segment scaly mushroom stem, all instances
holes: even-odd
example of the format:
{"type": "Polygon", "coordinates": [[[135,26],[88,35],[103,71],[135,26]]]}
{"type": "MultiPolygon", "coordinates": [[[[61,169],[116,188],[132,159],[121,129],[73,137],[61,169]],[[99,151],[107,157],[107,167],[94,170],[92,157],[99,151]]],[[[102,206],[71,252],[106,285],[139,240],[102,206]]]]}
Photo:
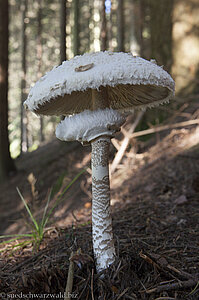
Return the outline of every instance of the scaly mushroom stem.
{"type": "Polygon", "coordinates": [[[110,195],[109,172],[109,165],[108,161],[109,153],[110,138],[102,136],[92,141],[92,155],[91,159],[92,167],[92,224],[93,246],[94,256],[96,260],[97,273],[105,269],[114,262],[115,258],[115,251],[113,239],[112,226],[112,221],[110,213],[110,195]]]}

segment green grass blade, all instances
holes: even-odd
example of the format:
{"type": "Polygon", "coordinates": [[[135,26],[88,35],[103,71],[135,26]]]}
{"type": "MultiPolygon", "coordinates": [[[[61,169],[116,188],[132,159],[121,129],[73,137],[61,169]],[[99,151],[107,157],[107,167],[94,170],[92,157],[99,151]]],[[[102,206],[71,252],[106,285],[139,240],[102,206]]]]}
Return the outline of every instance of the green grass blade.
{"type": "Polygon", "coordinates": [[[84,169],[80,171],[73,179],[65,188],[61,194],[58,198],[53,206],[49,211],[44,223],[44,228],[48,222],[49,219],[52,213],[58,204],[61,203],[62,199],[63,200],[62,198],[66,192],[72,185],[75,181],[77,181],[80,176],[87,171],[85,170],[87,169],[84,169]]]}
{"type": "Polygon", "coordinates": [[[48,207],[50,202],[57,193],[58,193],[62,186],[64,178],[66,174],[66,172],[62,173],[64,174],[61,174],[56,182],[51,189],[48,196],[47,203],[46,203],[42,219],[40,226],[44,228],[45,219],[48,207]]]}
{"type": "Polygon", "coordinates": [[[50,192],[50,199],[52,199],[60,190],[62,186],[64,178],[65,178],[66,174],[66,172],[62,173],[64,174],[61,174],[56,182],[53,186],[50,192]]]}
{"type": "Polygon", "coordinates": [[[31,244],[32,242],[30,239],[29,241],[25,241],[18,244],[12,246],[12,248],[21,247],[31,244]]]}
{"type": "Polygon", "coordinates": [[[199,280],[194,288],[189,294],[190,295],[194,294],[197,289],[199,286],[199,280]]]}
{"type": "Polygon", "coordinates": [[[61,199],[65,193],[72,185],[76,180],[77,182],[77,180],[82,174],[86,172],[86,169],[84,169],[80,171],[73,179],[66,187],[60,196],[59,196],[57,201],[59,201],[59,199],[61,199]]]}
{"type": "Polygon", "coordinates": [[[46,217],[48,206],[49,208],[49,203],[51,199],[51,190],[48,196],[47,202],[45,206],[43,215],[42,220],[40,225],[43,229],[45,226],[45,224],[44,226],[46,217]]]}
{"type": "Polygon", "coordinates": [[[12,234],[8,235],[4,235],[0,236],[0,239],[12,237],[21,238],[26,237],[30,237],[33,235],[31,234],[12,234]]]}
{"type": "Polygon", "coordinates": [[[19,189],[18,188],[17,186],[16,188],[18,193],[20,197],[23,202],[28,213],[37,231],[39,230],[39,226],[38,226],[37,222],[33,216],[26,202],[19,189]]]}

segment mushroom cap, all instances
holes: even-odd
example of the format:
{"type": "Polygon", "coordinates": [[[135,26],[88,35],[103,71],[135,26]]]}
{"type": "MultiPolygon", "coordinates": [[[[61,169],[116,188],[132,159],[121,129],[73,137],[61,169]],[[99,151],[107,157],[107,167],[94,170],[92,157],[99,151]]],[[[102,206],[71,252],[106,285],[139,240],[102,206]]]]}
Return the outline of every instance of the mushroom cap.
{"type": "Polygon", "coordinates": [[[38,114],[49,115],[68,115],[81,112],[85,110],[92,110],[92,89],[101,90],[104,86],[108,95],[109,107],[116,110],[125,111],[130,111],[136,108],[140,108],[157,105],[168,101],[174,94],[174,89],[175,85],[173,80],[169,74],[159,66],[154,63],[141,58],[133,56],[131,53],[116,52],[104,51],[106,52],[87,53],[81,56],[76,56],[72,59],[68,61],[64,61],[61,66],[55,67],[38,81],[31,90],[24,104],[29,109],[38,114]]]}
{"type": "Polygon", "coordinates": [[[76,140],[80,142],[88,143],[97,138],[101,136],[106,136],[113,137],[116,132],[120,130],[121,125],[125,122],[125,117],[115,110],[107,108],[103,110],[98,110],[94,111],[86,110],[80,113],[67,117],[59,123],[56,129],[56,137],[64,141],[72,141],[76,140]]]}

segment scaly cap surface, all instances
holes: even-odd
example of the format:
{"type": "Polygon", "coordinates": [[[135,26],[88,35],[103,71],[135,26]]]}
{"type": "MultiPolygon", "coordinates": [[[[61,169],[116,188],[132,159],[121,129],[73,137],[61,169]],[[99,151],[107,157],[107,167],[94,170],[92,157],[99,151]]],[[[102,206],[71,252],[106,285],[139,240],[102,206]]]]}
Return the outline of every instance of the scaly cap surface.
{"type": "Polygon", "coordinates": [[[174,94],[174,82],[170,75],[160,67],[153,63],[139,57],[135,57],[128,53],[106,52],[87,53],[81,56],[76,56],[72,59],[64,62],[59,66],[54,68],[40,79],[31,90],[25,103],[26,107],[38,114],[49,115],[68,115],[81,112],[85,110],[92,110],[92,89],[97,89],[106,88],[108,96],[110,108],[121,111],[130,111],[139,108],[154,106],[168,101],[174,94]]]}

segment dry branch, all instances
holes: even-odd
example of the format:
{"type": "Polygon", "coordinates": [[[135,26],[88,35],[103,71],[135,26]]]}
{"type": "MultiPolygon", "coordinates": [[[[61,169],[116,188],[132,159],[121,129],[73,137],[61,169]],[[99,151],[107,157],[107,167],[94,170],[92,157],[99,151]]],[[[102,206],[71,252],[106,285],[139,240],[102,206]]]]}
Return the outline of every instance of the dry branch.
{"type": "Polygon", "coordinates": [[[73,285],[74,273],[74,263],[71,259],[73,257],[74,253],[72,252],[70,257],[70,262],[68,272],[67,282],[65,292],[64,299],[66,300],[70,300],[71,298],[71,296],[70,296],[72,292],[73,285]]]}
{"type": "Polygon", "coordinates": [[[117,150],[118,152],[120,148],[120,145],[116,139],[114,137],[111,141],[113,145],[117,150]]]}
{"type": "Polygon", "coordinates": [[[134,134],[127,134],[129,135],[129,139],[132,138],[139,137],[141,136],[150,134],[158,132],[165,130],[170,129],[181,127],[184,127],[192,125],[199,124],[199,119],[194,119],[196,120],[192,120],[176,123],[171,125],[167,125],[156,127],[141,131],[133,133],[134,134]]]}
{"type": "Polygon", "coordinates": [[[147,290],[146,291],[147,294],[150,294],[155,292],[160,293],[158,292],[169,291],[178,289],[189,288],[195,286],[198,282],[199,281],[195,280],[190,279],[186,281],[180,281],[176,283],[167,284],[163,285],[160,285],[154,288],[147,290]]]}
{"type": "Polygon", "coordinates": [[[92,269],[91,282],[91,292],[92,300],[94,300],[94,294],[93,289],[94,275],[94,269],[92,269]]]}
{"type": "Polygon", "coordinates": [[[140,120],[144,114],[144,112],[142,111],[138,113],[136,118],[134,122],[128,132],[128,135],[124,137],[123,141],[122,142],[121,146],[116,155],[111,165],[111,173],[113,173],[117,167],[121,160],[128,146],[130,139],[129,135],[133,133],[137,126],[140,120]]]}

